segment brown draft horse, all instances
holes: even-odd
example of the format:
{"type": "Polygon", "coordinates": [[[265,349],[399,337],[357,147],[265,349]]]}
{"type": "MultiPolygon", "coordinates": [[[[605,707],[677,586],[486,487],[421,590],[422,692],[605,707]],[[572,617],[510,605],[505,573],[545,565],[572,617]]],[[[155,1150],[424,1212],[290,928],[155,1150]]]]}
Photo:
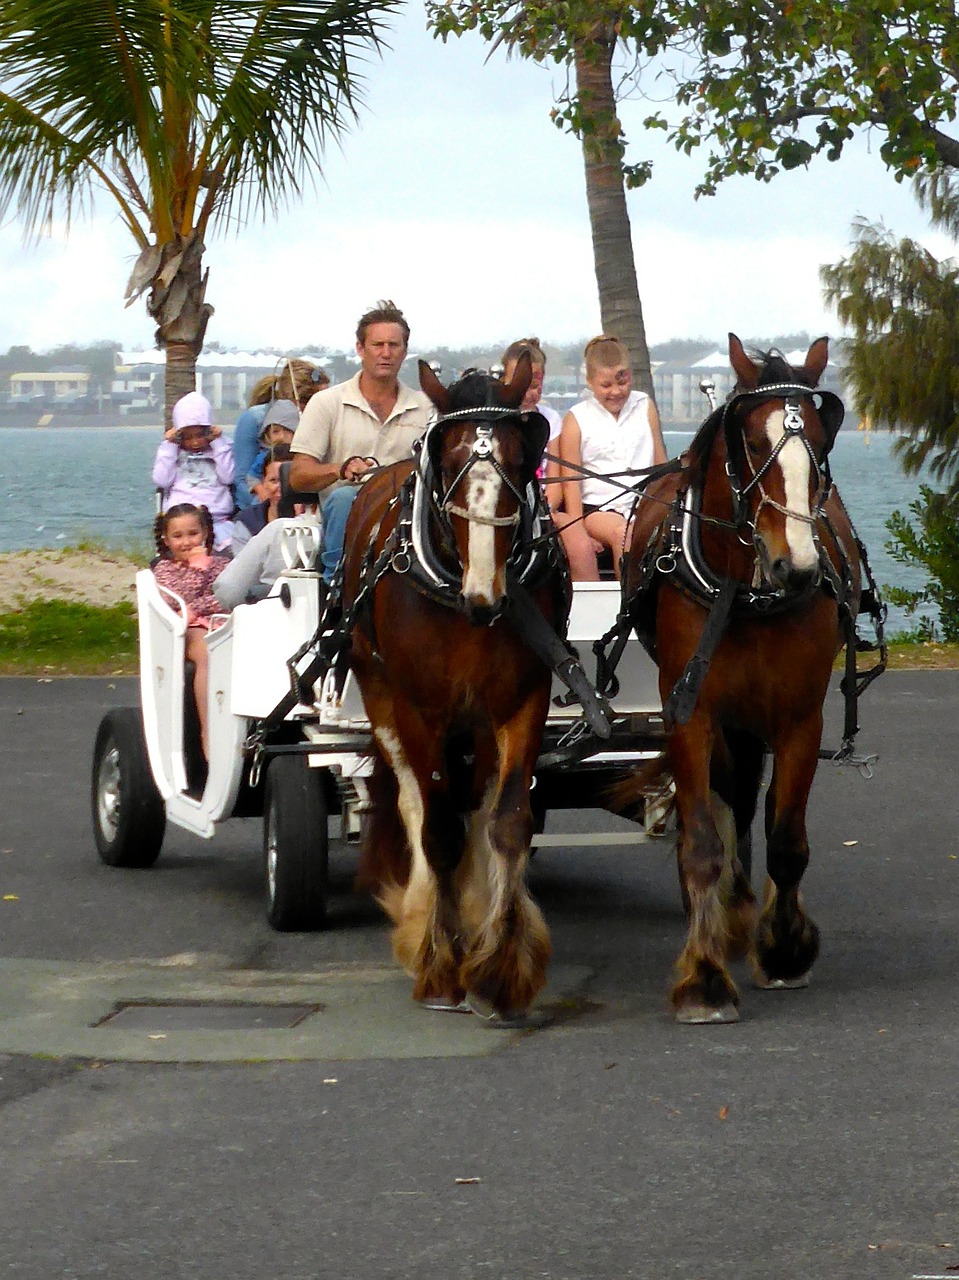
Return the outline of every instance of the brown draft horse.
{"type": "Polygon", "coordinates": [[[540,415],[517,413],[532,374],[526,359],[508,384],[472,370],[447,390],[423,361],[419,381],[441,415],[427,432],[417,461],[386,468],[364,485],[352,509],[345,542],[343,607],[354,612],[351,661],[370,720],[376,749],[372,811],[360,873],[394,922],[393,953],[414,979],[413,998],[431,1008],[472,1010],[501,1023],[516,1023],[544,984],[551,947],[547,925],[526,889],[525,873],[533,830],[529,794],[550,697],[551,673],[510,620],[510,593],[521,588],[553,629],[563,634],[568,610],[568,574],[553,539],[533,550],[542,494],[535,474],[549,431],[540,415]]]}
{"type": "Polygon", "coordinates": [[[748,954],[757,986],[770,990],[805,986],[819,949],[819,931],[804,909],[799,886],[809,858],[805,813],[820,750],[824,701],[834,659],[844,643],[844,621],[859,611],[862,570],[859,545],[829,474],[828,455],[843,412],[836,396],[814,390],[828,360],[827,339],[813,343],[801,368],[791,368],[778,353],[767,353],[755,364],[732,333],[728,353],[739,382],[729,401],[706,420],[683,459],[682,471],[651,483],[639,500],[624,575],[624,599],[641,640],[656,659],[667,724],[667,757],[676,788],[679,874],[688,914],[688,934],[671,993],[676,1019],[685,1023],[736,1021],[740,998],[727,964],[748,954]],[[767,748],[774,762],[765,807],[767,883],[760,912],[744,868],[751,867],[751,831],[767,748]]]}

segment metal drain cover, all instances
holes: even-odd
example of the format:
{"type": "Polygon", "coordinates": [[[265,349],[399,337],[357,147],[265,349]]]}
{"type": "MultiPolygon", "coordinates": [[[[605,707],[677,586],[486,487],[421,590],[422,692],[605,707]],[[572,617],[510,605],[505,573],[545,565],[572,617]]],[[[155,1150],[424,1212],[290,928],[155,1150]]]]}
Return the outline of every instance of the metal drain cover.
{"type": "Polygon", "coordinates": [[[131,1002],[120,1004],[115,1011],[100,1021],[96,1026],[148,1032],[197,1031],[231,1031],[293,1029],[324,1008],[321,1004],[255,1004],[239,1002],[131,1002]]]}

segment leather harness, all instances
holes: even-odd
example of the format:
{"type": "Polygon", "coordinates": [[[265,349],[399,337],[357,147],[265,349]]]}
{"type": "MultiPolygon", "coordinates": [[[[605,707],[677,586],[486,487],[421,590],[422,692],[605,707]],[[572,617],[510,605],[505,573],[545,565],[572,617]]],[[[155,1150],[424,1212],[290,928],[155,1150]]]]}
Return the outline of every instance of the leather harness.
{"type": "Polygon", "coordinates": [[[696,438],[705,454],[722,430],[727,446],[726,474],[729,479],[734,518],[731,522],[713,517],[702,511],[702,487],[695,469],[687,464],[683,471],[688,478],[647,543],[632,596],[624,594],[617,622],[594,646],[597,662],[597,691],[613,699],[618,691],[615,669],[633,627],[647,651],[656,660],[654,599],[659,585],[665,580],[709,611],[697,648],[663,706],[665,723],[685,724],[691,717],[711,660],[732,618],[766,617],[798,608],[823,589],[836,599],[845,640],[846,667],[841,687],[845,700],[843,740],[838,752],[821,752],[827,758],[862,763],[852,759],[853,740],[858,730],[857,698],[886,667],[886,651],[882,633],[886,612],[871,571],[865,547],[852,529],[863,581],[858,610],[853,609],[854,591],[850,553],[830,521],[824,506],[833,488],[827,456],[842,420],[843,408],[839,397],[795,383],[774,383],[736,394],[707,419],[696,438]],[[801,590],[764,585],[757,570],[751,583],[714,572],[703,554],[701,536],[703,523],[716,523],[740,535],[747,529],[755,530],[746,499],[755,488],[762,492],[762,480],[788,439],[801,439],[818,479],[816,498],[809,521],[818,554],[820,576],[801,590]],[[741,406],[772,398],[784,399],[784,432],[760,468],[744,482],[745,447],[736,412],[741,406]],[[820,401],[818,408],[829,441],[821,464],[804,432],[800,400],[815,397],[820,401]],[[869,614],[875,632],[879,661],[866,672],[856,671],[856,651],[863,646],[856,632],[856,615],[869,614]],[[838,570],[823,545],[821,533],[827,533],[837,554],[838,570]]]}

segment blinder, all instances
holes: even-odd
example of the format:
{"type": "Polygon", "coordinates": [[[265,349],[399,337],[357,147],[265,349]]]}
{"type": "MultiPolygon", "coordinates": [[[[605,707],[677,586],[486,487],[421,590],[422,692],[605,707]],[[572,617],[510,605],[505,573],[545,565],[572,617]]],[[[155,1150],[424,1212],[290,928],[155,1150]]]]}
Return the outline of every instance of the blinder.
{"type": "Polygon", "coordinates": [[[844,406],[840,398],[832,392],[819,390],[797,383],[776,383],[734,393],[721,410],[727,457],[727,471],[732,491],[736,523],[742,523],[746,516],[743,500],[746,494],[762,475],[768,462],[745,487],[742,482],[746,467],[745,444],[743,433],[739,425],[738,412],[745,405],[768,399],[785,399],[787,412],[786,432],[801,437],[809,455],[820,475],[820,489],[823,493],[830,485],[828,457],[845,414],[844,406]],[[812,399],[823,428],[825,436],[822,461],[817,460],[803,429],[801,417],[790,412],[800,399],[812,399]]]}
{"type": "MultiPolygon", "coordinates": [[[[519,488],[523,491],[534,480],[549,439],[549,423],[543,415],[536,411],[521,414],[515,410],[509,412],[499,407],[494,407],[491,413],[480,407],[474,410],[463,410],[453,415],[442,415],[428,428],[423,441],[423,448],[434,476],[441,475],[441,456],[446,431],[453,421],[464,420],[489,428],[506,417],[520,418],[521,432],[522,462],[519,488]]],[[[481,435],[473,451],[481,458],[486,451],[481,435]]]]}

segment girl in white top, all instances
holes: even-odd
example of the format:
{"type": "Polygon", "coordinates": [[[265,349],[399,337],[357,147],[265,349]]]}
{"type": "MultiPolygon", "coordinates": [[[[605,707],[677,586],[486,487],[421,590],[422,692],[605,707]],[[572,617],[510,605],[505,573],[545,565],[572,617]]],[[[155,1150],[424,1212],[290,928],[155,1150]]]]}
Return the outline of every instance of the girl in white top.
{"type": "MultiPolygon", "coordinates": [[[[541,403],[546,358],[538,338],[531,337],[515,341],[508,346],[501,359],[504,382],[511,380],[520,356],[526,351],[530,354],[532,365],[532,378],[520,407],[523,412],[536,411],[546,418],[550,429],[545,452],[557,456],[562,423],[558,413],[548,405],[541,403]]],[[[561,534],[573,578],[579,580],[597,577],[595,552],[592,543],[579,523],[572,528],[570,538],[565,532],[561,534]]],[[[563,512],[565,487],[561,482],[559,462],[546,461],[540,469],[540,477],[545,480],[544,493],[554,522],[561,531],[566,520],[563,512]]]]}
{"type": "MultiPolygon", "coordinates": [[[[636,494],[598,477],[666,462],[666,452],[656,405],[647,394],[633,390],[627,350],[616,338],[603,335],[591,340],[585,348],[586,378],[589,396],[570,410],[564,417],[560,440],[560,453],[563,460],[600,474],[596,477],[566,471],[563,484],[565,512],[569,518],[585,517],[576,528],[584,528],[588,536],[611,550],[617,578],[627,533],[627,521],[636,494]]],[[[620,478],[624,484],[636,483],[626,476],[620,478]]]]}

